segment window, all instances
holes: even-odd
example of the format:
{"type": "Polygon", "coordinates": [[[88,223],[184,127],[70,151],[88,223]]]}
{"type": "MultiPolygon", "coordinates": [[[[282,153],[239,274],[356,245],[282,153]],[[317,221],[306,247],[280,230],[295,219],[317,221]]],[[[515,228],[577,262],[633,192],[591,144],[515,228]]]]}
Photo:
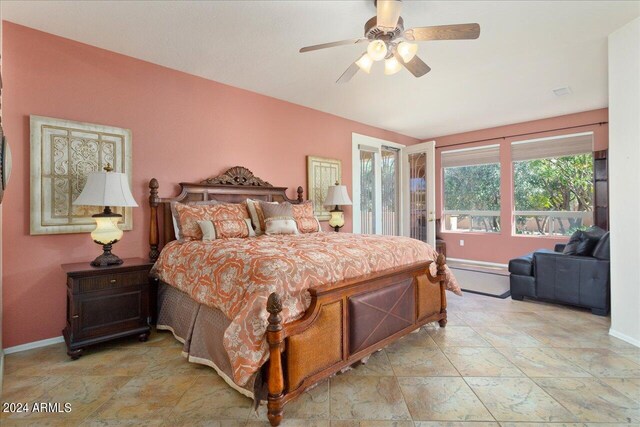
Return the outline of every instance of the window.
{"type": "Polygon", "coordinates": [[[593,178],[592,133],[584,133],[564,136],[512,143],[512,154],[514,177],[514,234],[519,235],[544,236],[569,236],[576,230],[593,225],[593,178]]]}
{"type": "Polygon", "coordinates": [[[399,149],[385,146],[378,148],[359,145],[360,155],[360,232],[366,234],[375,234],[378,229],[383,235],[399,235],[399,174],[398,167],[399,149]],[[376,209],[376,198],[379,194],[381,201],[380,209],[376,209]],[[380,158],[380,172],[377,171],[377,158],[380,158]],[[380,175],[381,183],[377,185],[376,173],[380,175]],[[379,215],[381,223],[377,223],[379,215]]]}
{"type": "Polygon", "coordinates": [[[387,235],[399,235],[399,221],[400,223],[399,213],[399,149],[385,146],[382,146],[380,151],[381,157],[381,187],[382,209],[382,234],[387,235]]]}
{"type": "Polygon", "coordinates": [[[378,139],[360,135],[354,133],[352,138],[353,191],[354,205],[353,229],[355,233],[395,235],[399,235],[401,231],[401,221],[402,217],[400,188],[401,190],[401,179],[400,150],[403,146],[378,139]]]}
{"type": "Polygon", "coordinates": [[[376,211],[375,206],[375,151],[371,150],[366,150],[361,148],[359,152],[360,160],[360,232],[366,234],[374,234],[376,219],[375,215],[376,211]]]}
{"type": "Polygon", "coordinates": [[[493,145],[475,148],[446,151],[442,152],[443,182],[444,196],[443,227],[446,231],[469,232],[500,232],[500,178],[499,145],[493,145]]]}

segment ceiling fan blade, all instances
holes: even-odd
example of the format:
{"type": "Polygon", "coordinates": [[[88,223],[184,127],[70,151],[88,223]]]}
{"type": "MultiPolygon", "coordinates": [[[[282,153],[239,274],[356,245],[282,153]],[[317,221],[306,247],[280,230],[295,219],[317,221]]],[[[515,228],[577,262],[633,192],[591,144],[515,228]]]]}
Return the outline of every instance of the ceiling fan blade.
{"type": "Polygon", "coordinates": [[[410,72],[416,77],[420,77],[429,72],[431,69],[428,65],[421,60],[417,55],[413,57],[409,62],[405,62],[398,52],[394,52],[394,57],[410,72]]]}
{"type": "Polygon", "coordinates": [[[400,16],[402,5],[401,0],[377,0],[376,3],[377,13],[376,26],[384,31],[391,32],[396,28],[400,16]]]}
{"type": "Polygon", "coordinates": [[[359,71],[359,67],[356,62],[355,62],[351,64],[339,78],[335,83],[342,84],[349,82],[354,75],[359,71]]]}
{"type": "Polygon", "coordinates": [[[304,47],[299,50],[300,54],[301,53],[312,51],[344,45],[350,45],[368,41],[368,38],[360,38],[356,39],[352,39],[333,42],[315,45],[304,47]]]}
{"type": "Polygon", "coordinates": [[[471,23],[467,24],[463,24],[436,26],[412,28],[404,32],[404,36],[409,40],[419,41],[440,40],[452,40],[477,39],[480,34],[480,26],[476,23],[471,23]]]}

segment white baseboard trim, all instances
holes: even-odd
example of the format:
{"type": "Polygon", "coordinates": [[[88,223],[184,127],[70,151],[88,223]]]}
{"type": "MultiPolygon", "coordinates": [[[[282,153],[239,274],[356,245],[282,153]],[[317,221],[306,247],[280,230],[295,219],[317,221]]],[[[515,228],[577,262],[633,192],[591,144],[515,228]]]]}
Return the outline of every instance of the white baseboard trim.
{"type": "Polygon", "coordinates": [[[610,335],[617,338],[629,343],[637,347],[640,347],[640,340],[635,339],[624,334],[614,330],[615,329],[610,329],[609,331],[609,335],[610,335]]]}
{"type": "Polygon", "coordinates": [[[507,268],[509,264],[504,264],[496,263],[481,261],[464,259],[452,258],[447,258],[446,261],[451,261],[475,265],[492,267],[507,268]]]}
{"type": "Polygon", "coordinates": [[[57,337],[51,338],[32,342],[3,349],[5,355],[20,352],[50,345],[60,343],[65,341],[62,335],[57,337]]]}

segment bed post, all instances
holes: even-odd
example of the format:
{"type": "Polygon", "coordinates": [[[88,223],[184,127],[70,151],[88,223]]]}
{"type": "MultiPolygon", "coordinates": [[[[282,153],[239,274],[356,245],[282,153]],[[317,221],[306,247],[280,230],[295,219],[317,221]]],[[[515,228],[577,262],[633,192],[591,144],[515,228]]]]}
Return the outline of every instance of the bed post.
{"type": "Polygon", "coordinates": [[[446,293],[446,289],[444,281],[445,271],[445,258],[443,254],[439,254],[436,261],[437,267],[437,275],[440,279],[441,306],[441,310],[440,312],[443,317],[439,322],[440,327],[445,327],[447,323],[447,308],[446,293]]]}
{"type": "Polygon", "coordinates": [[[297,189],[297,200],[300,204],[301,203],[304,201],[303,196],[303,190],[302,186],[299,186],[297,189]]]}
{"type": "Polygon", "coordinates": [[[268,318],[267,334],[267,340],[270,351],[270,355],[267,380],[268,384],[268,418],[272,426],[277,426],[281,423],[283,416],[283,401],[284,381],[281,354],[283,343],[283,331],[282,320],[280,313],[282,310],[282,304],[279,295],[275,292],[270,294],[267,304],[267,310],[270,314],[268,318]]]}
{"type": "Polygon", "coordinates": [[[158,192],[159,184],[156,178],[152,178],[149,183],[150,192],[149,201],[151,214],[150,215],[150,228],[149,239],[150,249],[149,256],[151,261],[156,261],[159,256],[159,238],[158,213],[157,213],[160,200],[158,196],[158,192]]]}

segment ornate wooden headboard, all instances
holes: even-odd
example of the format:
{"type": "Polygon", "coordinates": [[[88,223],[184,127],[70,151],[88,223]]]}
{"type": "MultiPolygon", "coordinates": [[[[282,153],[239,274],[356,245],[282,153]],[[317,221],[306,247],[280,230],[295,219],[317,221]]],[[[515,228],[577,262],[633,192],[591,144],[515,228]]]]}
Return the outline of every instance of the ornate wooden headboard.
{"type": "Polygon", "coordinates": [[[229,169],[221,175],[204,180],[199,183],[180,183],[180,191],[177,196],[170,198],[159,198],[158,193],[159,184],[156,178],[151,179],[149,183],[150,192],[149,201],[151,211],[149,241],[150,247],[149,257],[153,262],[158,258],[160,251],[160,246],[176,239],[174,231],[170,203],[174,201],[181,202],[215,200],[230,203],[239,203],[249,198],[267,201],[287,201],[293,203],[303,203],[303,188],[299,186],[297,190],[297,200],[289,199],[286,194],[287,187],[274,187],[269,183],[257,177],[248,169],[239,166],[229,169]],[[162,218],[162,234],[160,230],[158,212],[160,207],[162,218]]]}

